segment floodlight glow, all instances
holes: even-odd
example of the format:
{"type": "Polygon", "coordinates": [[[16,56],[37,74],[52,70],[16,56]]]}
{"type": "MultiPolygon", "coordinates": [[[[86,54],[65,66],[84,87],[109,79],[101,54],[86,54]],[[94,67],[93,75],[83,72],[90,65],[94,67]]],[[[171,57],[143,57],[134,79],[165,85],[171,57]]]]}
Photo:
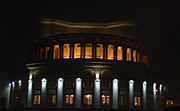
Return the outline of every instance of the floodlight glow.
{"type": "Polygon", "coordinates": [[[75,79],[78,81],[76,82],[80,82],[81,79],[79,78],[75,79]]]}
{"type": "Polygon", "coordinates": [[[20,80],[17,82],[20,84],[23,82],[20,80]]]}
{"type": "Polygon", "coordinates": [[[8,86],[11,86],[11,83],[9,83],[8,86]]]}
{"type": "Polygon", "coordinates": [[[42,81],[42,87],[46,87],[47,80],[44,78],[40,81],[42,81]]]}
{"type": "Polygon", "coordinates": [[[132,80],[128,81],[132,84],[135,82],[132,80]]]}
{"type": "Polygon", "coordinates": [[[96,79],[99,79],[99,74],[94,75],[96,76],[96,79]]]}
{"type": "Polygon", "coordinates": [[[144,80],[143,85],[147,85],[147,82],[145,81],[144,80]]]}
{"type": "Polygon", "coordinates": [[[22,84],[22,81],[20,80],[18,82],[20,88],[22,84]]]}
{"type": "Polygon", "coordinates": [[[119,81],[116,79],[114,79],[113,82],[116,83],[119,81]]]}
{"type": "Polygon", "coordinates": [[[58,81],[59,82],[63,81],[63,79],[61,78],[59,78],[58,81]]]}
{"type": "Polygon", "coordinates": [[[15,86],[15,82],[12,82],[12,85],[15,86]]]}

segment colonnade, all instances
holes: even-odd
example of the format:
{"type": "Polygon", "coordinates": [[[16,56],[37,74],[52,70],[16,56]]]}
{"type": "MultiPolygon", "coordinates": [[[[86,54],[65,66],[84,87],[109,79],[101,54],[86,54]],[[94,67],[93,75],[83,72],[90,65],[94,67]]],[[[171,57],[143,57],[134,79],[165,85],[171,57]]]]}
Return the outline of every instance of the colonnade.
{"type": "MultiPolygon", "coordinates": [[[[82,108],[82,80],[81,78],[77,78],[75,81],[75,100],[74,107],[77,108],[82,108]]],[[[97,77],[94,81],[94,92],[93,99],[94,97],[93,103],[94,101],[94,108],[101,108],[101,80],[98,78],[97,77]]],[[[64,80],[63,78],[59,78],[57,81],[57,98],[56,107],[58,108],[62,108],[64,107],[63,102],[64,94],[64,80]]],[[[119,81],[118,79],[114,79],[113,81],[112,79],[112,100],[111,107],[114,109],[118,109],[119,107],[118,99],[119,95],[119,81]]],[[[136,83],[132,80],[129,80],[128,99],[128,107],[129,109],[133,109],[134,107],[134,103],[135,89],[134,84],[136,83]]],[[[41,81],[41,92],[40,94],[41,98],[40,103],[42,106],[46,106],[47,104],[46,100],[47,98],[47,79],[43,78],[41,81]]],[[[33,103],[32,101],[33,99],[33,80],[29,80],[28,83],[27,102],[27,107],[31,108],[33,103]]],[[[159,87],[159,92],[160,96],[162,96],[162,84],[158,85],[160,86],[158,87],[156,83],[153,83],[152,87],[153,93],[153,109],[156,109],[157,107],[157,91],[158,89],[159,87]]],[[[147,83],[145,80],[142,84],[142,96],[141,102],[142,100],[141,108],[143,109],[147,109],[147,83]]],[[[14,91],[15,83],[16,82],[13,82],[8,85],[9,89],[10,89],[8,94],[10,94],[10,92],[14,91]]],[[[9,98],[7,99],[10,99],[10,95],[8,96],[9,98]]],[[[8,103],[9,105],[9,101],[7,101],[7,105],[8,103]]],[[[21,84],[19,83],[18,83],[19,85],[21,84]]],[[[8,105],[6,106],[9,107],[8,105]]]]}

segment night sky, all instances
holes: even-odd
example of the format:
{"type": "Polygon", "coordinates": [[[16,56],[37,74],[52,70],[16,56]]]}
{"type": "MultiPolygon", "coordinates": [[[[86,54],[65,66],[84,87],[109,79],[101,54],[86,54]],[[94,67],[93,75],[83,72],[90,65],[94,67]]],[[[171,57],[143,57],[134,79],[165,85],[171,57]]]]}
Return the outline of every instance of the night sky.
{"type": "Polygon", "coordinates": [[[169,73],[175,73],[176,76],[179,77],[180,71],[180,12],[180,0],[168,0],[170,1],[162,0],[137,0],[109,0],[109,2],[102,0],[91,1],[89,0],[80,1],[76,0],[59,0],[59,2],[52,1],[48,2],[39,0],[34,1],[18,0],[4,0],[0,7],[0,62],[0,70],[24,70],[24,65],[27,59],[24,55],[24,51],[27,50],[27,44],[29,44],[39,36],[39,26],[38,28],[40,18],[56,18],[61,20],[79,22],[107,22],[124,20],[128,20],[135,21],[138,25],[138,29],[137,34],[135,39],[143,42],[149,46],[152,51],[152,69],[154,72],[169,73]]]}

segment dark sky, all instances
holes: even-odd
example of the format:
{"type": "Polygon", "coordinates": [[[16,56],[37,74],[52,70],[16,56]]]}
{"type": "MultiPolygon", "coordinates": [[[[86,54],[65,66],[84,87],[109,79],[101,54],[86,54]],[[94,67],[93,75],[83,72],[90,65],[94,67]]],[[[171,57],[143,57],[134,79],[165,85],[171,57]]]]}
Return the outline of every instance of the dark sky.
{"type": "Polygon", "coordinates": [[[13,1],[9,0],[5,0],[1,5],[1,31],[1,50],[6,53],[1,54],[2,58],[1,67],[12,67],[16,68],[17,67],[21,69],[21,67],[24,63],[24,59],[23,50],[26,48],[23,46],[37,37],[39,33],[38,24],[38,20],[41,18],[55,18],[63,20],[71,21],[90,22],[105,22],[125,20],[130,20],[134,21],[138,23],[138,34],[136,39],[141,41],[145,41],[144,43],[149,45],[152,51],[152,69],[156,71],[175,72],[180,72],[179,68],[180,64],[180,53],[179,49],[180,35],[180,15],[179,13],[180,9],[179,0],[162,1],[160,0],[156,1],[134,0],[125,0],[111,1],[107,2],[103,0],[91,1],[86,0],[82,1],[72,0],[64,0],[45,2],[47,1],[35,1],[15,0],[13,1]],[[20,64],[22,65],[17,65],[14,67],[14,64],[20,64]],[[12,63],[9,65],[10,61],[12,63]]]}

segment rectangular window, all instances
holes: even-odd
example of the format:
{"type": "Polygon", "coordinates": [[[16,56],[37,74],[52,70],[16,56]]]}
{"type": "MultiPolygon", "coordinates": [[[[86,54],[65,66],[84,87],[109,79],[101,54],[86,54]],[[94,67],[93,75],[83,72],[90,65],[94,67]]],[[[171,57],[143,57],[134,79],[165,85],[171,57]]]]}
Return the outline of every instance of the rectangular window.
{"type": "Polygon", "coordinates": [[[84,96],[84,104],[88,106],[89,108],[92,104],[92,94],[87,94],[85,95],[84,96]]]}
{"type": "Polygon", "coordinates": [[[102,105],[110,105],[110,96],[108,95],[102,95],[102,105]]]}
{"type": "Polygon", "coordinates": [[[143,61],[141,62],[148,64],[148,56],[144,55],[143,56],[143,61]]]}
{"type": "Polygon", "coordinates": [[[52,104],[56,104],[56,95],[50,95],[49,98],[49,103],[52,104]]]}
{"type": "Polygon", "coordinates": [[[27,104],[27,96],[22,96],[22,101],[20,102],[24,105],[27,104]]]}
{"type": "Polygon", "coordinates": [[[85,47],[85,58],[87,59],[91,59],[92,57],[92,44],[88,43],[87,43],[85,47]]]}
{"type": "Polygon", "coordinates": [[[96,58],[99,59],[103,59],[103,44],[97,44],[96,51],[96,58]]]}
{"type": "Polygon", "coordinates": [[[41,48],[40,51],[40,60],[42,60],[43,52],[43,48],[41,48]]]}
{"type": "Polygon", "coordinates": [[[75,45],[74,43],[74,58],[81,58],[81,44],[80,43],[76,43],[75,45]]]}
{"type": "Polygon", "coordinates": [[[108,45],[108,48],[107,53],[108,51],[107,55],[107,59],[112,60],[114,59],[114,46],[112,45],[108,45]]]}
{"type": "Polygon", "coordinates": [[[123,60],[123,48],[120,46],[118,46],[117,51],[117,60],[123,60]]]}
{"type": "Polygon", "coordinates": [[[59,59],[60,55],[60,46],[58,45],[54,45],[54,50],[53,59],[59,59]]]}
{"type": "Polygon", "coordinates": [[[48,58],[50,51],[50,47],[48,45],[45,50],[45,59],[49,59],[48,58]]]}
{"type": "Polygon", "coordinates": [[[140,100],[141,102],[140,97],[135,96],[134,99],[134,106],[137,106],[135,107],[140,106],[140,100]]]}
{"type": "Polygon", "coordinates": [[[133,62],[136,62],[136,50],[133,50],[133,62]]]}
{"type": "Polygon", "coordinates": [[[131,49],[129,48],[127,48],[126,57],[126,61],[131,61],[131,49]]]}
{"type": "Polygon", "coordinates": [[[74,95],[65,95],[66,99],[65,100],[65,104],[70,105],[72,105],[74,100],[74,95]]]}
{"type": "Polygon", "coordinates": [[[172,105],[173,104],[173,100],[166,100],[166,104],[168,105],[172,105]]]}
{"type": "Polygon", "coordinates": [[[63,47],[63,58],[65,59],[69,59],[70,57],[70,48],[69,44],[64,44],[63,47]]]}
{"type": "Polygon", "coordinates": [[[119,99],[119,103],[121,107],[122,107],[126,106],[126,96],[120,96],[119,99]]]}
{"type": "Polygon", "coordinates": [[[40,95],[34,95],[34,104],[40,104],[40,95]]]}

